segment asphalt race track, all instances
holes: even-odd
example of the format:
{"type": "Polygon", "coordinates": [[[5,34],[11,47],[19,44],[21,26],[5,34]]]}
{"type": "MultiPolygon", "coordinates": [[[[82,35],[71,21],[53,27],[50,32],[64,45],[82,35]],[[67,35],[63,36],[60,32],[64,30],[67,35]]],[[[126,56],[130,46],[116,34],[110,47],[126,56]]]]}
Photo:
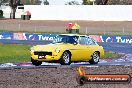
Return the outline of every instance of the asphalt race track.
{"type": "Polygon", "coordinates": [[[97,43],[102,46],[103,46],[103,47],[106,51],[110,51],[119,53],[132,54],[132,44],[126,43],[97,43]]]}

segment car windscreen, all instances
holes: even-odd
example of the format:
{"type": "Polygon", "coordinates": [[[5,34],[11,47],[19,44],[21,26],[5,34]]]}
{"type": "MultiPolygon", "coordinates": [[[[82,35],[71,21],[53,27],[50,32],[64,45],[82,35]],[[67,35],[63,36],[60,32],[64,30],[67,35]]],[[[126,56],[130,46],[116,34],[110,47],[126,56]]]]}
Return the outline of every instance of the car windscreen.
{"type": "Polygon", "coordinates": [[[61,38],[59,42],[56,43],[68,43],[72,44],[77,43],[78,40],[78,36],[73,36],[63,35],[59,35],[60,39],[61,38]]]}

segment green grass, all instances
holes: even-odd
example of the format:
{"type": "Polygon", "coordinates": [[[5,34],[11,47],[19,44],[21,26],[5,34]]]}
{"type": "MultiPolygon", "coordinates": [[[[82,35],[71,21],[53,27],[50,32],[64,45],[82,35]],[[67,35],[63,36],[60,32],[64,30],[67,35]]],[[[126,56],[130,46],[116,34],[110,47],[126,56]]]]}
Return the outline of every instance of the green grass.
{"type": "Polygon", "coordinates": [[[116,59],[122,57],[123,55],[116,53],[109,52],[105,52],[104,60],[105,59],[116,59]]]}
{"type": "MultiPolygon", "coordinates": [[[[31,45],[27,45],[15,44],[0,44],[0,64],[5,63],[19,63],[26,62],[30,62],[30,50],[29,52],[31,45]]],[[[113,59],[121,57],[122,56],[116,53],[114,53],[106,52],[105,55],[105,57],[103,58],[108,59],[112,59],[113,57],[113,59]]]]}
{"type": "Polygon", "coordinates": [[[37,32],[31,31],[21,31],[13,30],[15,31],[11,30],[6,30],[0,29],[0,33],[5,32],[13,32],[11,33],[16,32],[25,33],[23,32],[30,33],[38,33],[43,34],[41,33],[52,34],[66,34],[68,32],[41,32],[35,31],[37,32]]]}
{"type": "Polygon", "coordinates": [[[0,63],[15,63],[26,62],[30,61],[30,54],[29,50],[31,46],[32,45],[23,45],[9,44],[0,44],[0,63]]]}

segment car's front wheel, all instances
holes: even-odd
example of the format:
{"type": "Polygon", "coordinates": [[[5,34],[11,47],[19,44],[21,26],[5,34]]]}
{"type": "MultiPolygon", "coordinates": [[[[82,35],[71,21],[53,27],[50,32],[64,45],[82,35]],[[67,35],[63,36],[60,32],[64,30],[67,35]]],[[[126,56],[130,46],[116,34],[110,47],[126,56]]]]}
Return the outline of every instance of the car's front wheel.
{"type": "Polygon", "coordinates": [[[94,52],[92,56],[91,55],[91,60],[89,60],[89,63],[92,64],[98,64],[100,56],[98,52],[94,52]]]}
{"type": "Polygon", "coordinates": [[[71,61],[71,56],[69,52],[65,51],[62,55],[60,59],[60,64],[63,65],[70,65],[71,61]]]}
{"type": "Polygon", "coordinates": [[[38,66],[42,64],[42,62],[40,61],[35,60],[31,58],[31,61],[33,65],[38,66]]]}

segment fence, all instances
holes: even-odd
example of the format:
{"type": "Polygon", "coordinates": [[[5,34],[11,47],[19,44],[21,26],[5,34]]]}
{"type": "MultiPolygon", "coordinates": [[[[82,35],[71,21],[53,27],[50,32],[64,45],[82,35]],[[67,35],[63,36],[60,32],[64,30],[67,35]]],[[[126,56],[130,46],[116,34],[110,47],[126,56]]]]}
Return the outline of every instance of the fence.
{"type": "MultiPolygon", "coordinates": [[[[99,25],[97,26],[96,24],[96,27],[93,23],[93,25],[87,25],[81,26],[80,33],[87,34],[94,34],[98,35],[96,34],[107,35],[132,35],[132,28],[131,24],[126,25],[114,26],[108,25],[104,23],[104,24],[99,25]]],[[[19,23],[19,22],[14,24],[14,23],[7,24],[5,23],[0,22],[0,29],[4,31],[4,30],[7,31],[5,30],[14,31],[19,31],[26,32],[24,31],[29,32],[51,32],[49,33],[56,32],[64,33],[66,32],[65,29],[66,29],[65,25],[63,26],[59,25],[61,26],[47,26],[35,25],[23,24],[19,23]]]]}

